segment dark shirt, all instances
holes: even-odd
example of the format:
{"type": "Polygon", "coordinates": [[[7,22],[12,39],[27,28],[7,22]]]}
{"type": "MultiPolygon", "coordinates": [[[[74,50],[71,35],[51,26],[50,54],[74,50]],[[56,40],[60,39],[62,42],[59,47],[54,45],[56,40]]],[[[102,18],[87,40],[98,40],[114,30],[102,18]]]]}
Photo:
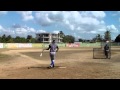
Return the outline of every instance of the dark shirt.
{"type": "Polygon", "coordinates": [[[109,45],[107,43],[104,47],[105,52],[107,50],[109,50],[109,45]]]}
{"type": "Polygon", "coordinates": [[[52,43],[49,45],[50,51],[51,52],[56,52],[56,50],[58,47],[58,45],[54,43],[52,43]]]}

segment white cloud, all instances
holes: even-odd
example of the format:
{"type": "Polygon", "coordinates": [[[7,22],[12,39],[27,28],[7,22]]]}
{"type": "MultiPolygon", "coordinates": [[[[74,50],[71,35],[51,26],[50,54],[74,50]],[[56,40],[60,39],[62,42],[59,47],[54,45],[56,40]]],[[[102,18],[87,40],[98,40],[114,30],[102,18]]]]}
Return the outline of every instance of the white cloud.
{"type": "Polygon", "coordinates": [[[106,28],[102,28],[97,30],[100,32],[105,32],[106,30],[106,28]]]}
{"type": "Polygon", "coordinates": [[[22,26],[18,24],[14,24],[13,23],[12,28],[20,28],[22,26]]]}
{"type": "Polygon", "coordinates": [[[49,13],[48,17],[53,21],[62,21],[63,20],[63,16],[61,12],[59,11],[53,11],[49,12],[49,13]]]}
{"type": "Polygon", "coordinates": [[[106,24],[105,23],[103,20],[99,22],[102,24],[106,24]]]}
{"type": "Polygon", "coordinates": [[[94,17],[99,18],[103,18],[107,15],[102,11],[93,11],[91,12],[94,17]]]}
{"type": "Polygon", "coordinates": [[[81,19],[82,24],[91,25],[99,25],[100,23],[100,21],[95,18],[89,17],[85,17],[81,19]]]}
{"type": "Polygon", "coordinates": [[[120,13],[120,11],[116,11],[119,13],[120,13]]]}
{"type": "Polygon", "coordinates": [[[33,20],[34,18],[32,15],[32,11],[18,11],[18,13],[22,16],[23,20],[24,21],[33,20]]]}
{"type": "Polygon", "coordinates": [[[24,27],[14,29],[14,30],[16,34],[17,35],[25,37],[27,37],[27,35],[32,35],[33,37],[37,36],[35,35],[37,32],[37,30],[33,29],[35,28],[32,28],[25,26],[26,27],[22,26],[24,27]]]}
{"type": "Polygon", "coordinates": [[[8,35],[12,35],[14,33],[11,29],[10,31],[10,28],[7,28],[7,29],[0,25],[0,36],[4,35],[2,34],[8,35]]]}
{"type": "Polygon", "coordinates": [[[0,24],[0,35],[7,34],[5,35],[10,35],[14,37],[14,36],[27,37],[27,35],[32,35],[34,38],[36,35],[36,33],[41,32],[45,32],[45,30],[36,30],[33,28],[27,26],[23,26],[15,28],[11,27],[13,28],[3,28],[0,24]]]}
{"type": "Polygon", "coordinates": [[[2,33],[6,31],[5,29],[1,24],[0,26],[0,32],[2,33]]]}
{"type": "Polygon", "coordinates": [[[60,26],[66,28],[66,30],[70,30],[77,33],[86,33],[86,32],[90,33],[94,33],[105,28],[105,21],[104,23],[103,18],[107,15],[102,11],[80,11],[82,12],[76,11],[40,11],[35,13],[35,17],[36,23],[37,21],[39,25],[44,26],[50,26],[50,25],[58,23],[62,25],[60,26]]]}
{"type": "Polygon", "coordinates": [[[109,30],[114,33],[118,33],[118,29],[113,25],[109,25],[108,27],[107,25],[107,30],[109,30]]]}
{"type": "Polygon", "coordinates": [[[100,19],[105,17],[107,15],[102,11],[82,11],[81,14],[83,17],[88,17],[88,16],[97,18],[101,18],[100,19]]]}
{"type": "Polygon", "coordinates": [[[47,31],[43,30],[37,30],[36,33],[45,33],[47,31]]]}
{"type": "Polygon", "coordinates": [[[58,34],[59,32],[60,31],[57,30],[53,31],[53,33],[58,34]]]}
{"type": "Polygon", "coordinates": [[[0,30],[4,29],[3,28],[0,24],[0,30]]]}
{"type": "Polygon", "coordinates": [[[24,34],[28,31],[24,28],[18,28],[14,30],[17,32],[15,33],[20,34],[24,34]]]}
{"type": "MultiPolygon", "coordinates": [[[[24,21],[26,21],[35,19],[35,25],[36,23],[39,24],[41,26],[49,28],[47,26],[55,27],[56,28],[52,30],[54,30],[53,33],[56,33],[62,30],[64,33],[64,28],[68,33],[66,34],[71,34],[75,33],[75,36],[78,37],[86,37],[90,38],[86,34],[93,36],[96,34],[103,34],[106,30],[106,28],[110,30],[115,33],[116,32],[117,34],[118,30],[114,25],[112,25],[106,26],[105,24],[104,17],[106,17],[106,15],[104,11],[35,11],[34,17],[33,18],[32,11],[20,11],[18,12],[22,17],[24,21]],[[59,27],[61,28],[61,30],[55,29],[59,27]]],[[[15,32],[14,33],[26,36],[28,34],[32,34],[44,32],[48,32],[44,30],[36,30],[27,26],[21,26],[16,24],[12,26],[15,28],[10,30],[15,32]]]]}
{"type": "Polygon", "coordinates": [[[0,15],[5,14],[7,14],[7,11],[0,11],[0,15]]]}
{"type": "Polygon", "coordinates": [[[69,26],[71,30],[74,30],[74,25],[71,25],[69,26]]]}
{"type": "MultiPolygon", "coordinates": [[[[95,32],[97,33],[98,30],[104,28],[106,27],[104,27],[105,23],[103,20],[100,20],[96,18],[98,16],[94,17],[89,15],[90,14],[84,14],[86,15],[81,14],[78,12],[75,13],[73,12],[72,11],[70,15],[70,12],[64,12],[65,16],[65,18],[63,24],[66,24],[63,26],[67,25],[65,26],[70,30],[72,30],[77,33],[84,33],[88,32],[89,33],[94,33],[92,32],[96,33],[95,32]],[[73,13],[74,13],[75,14],[71,14],[73,13]]],[[[105,16],[103,13],[103,18],[105,16]]]]}
{"type": "Polygon", "coordinates": [[[43,26],[47,26],[51,24],[52,23],[54,22],[48,17],[49,12],[46,12],[42,11],[44,12],[37,12],[35,15],[36,20],[39,24],[43,26]]]}
{"type": "Polygon", "coordinates": [[[90,31],[90,33],[96,34],[98,32],[94,31],[90,31]]]}

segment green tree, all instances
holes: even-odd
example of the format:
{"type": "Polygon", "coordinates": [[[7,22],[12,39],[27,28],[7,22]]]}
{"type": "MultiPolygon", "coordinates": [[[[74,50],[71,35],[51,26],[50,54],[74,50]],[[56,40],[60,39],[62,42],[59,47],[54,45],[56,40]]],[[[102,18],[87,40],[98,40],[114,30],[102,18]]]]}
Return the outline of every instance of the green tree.
{"type": "Polygon", "coordinates": [[[81,39],[78,39],[79,42],[83,42],[84,40],[80,38],[81,39]]]}
{"type": "Polygon", "coordinates": [[[66,43],[74,43],[75,39],[72,35],[67,35],[63,37],[63,42],[66,43]]]}
{"type": "Polygon", "coordinates": [[[34,38],[32,38],[31,41],[31,43],[36,43],[36,39],[34,38]]]}
{"type": "Polygon", "coordinates": [[[14,39],[14,42],[17,43],[21,43],[20,37],[18,36],[17,35],[14,39]]]}
{"type": "Polygon", "coordinates": [[[65,36],[62,30],[61,32],[60,30],[59,34],[62,39],[64,36],[65,36]]]}
{"type": "Polygon", "coordinates": [[[115,42],[120,42],[120,34],[115,38],[115,42]]]}
{"type": "Polygon", "coordinates": [[[26,43],[27,42],[25,37],[20,37],[20,43],[26,43]]]}
{"type": "Polygon", "coordinates": [[[2,43],[6,43],[6,35],[5,34],[1,37],[1,41],[2,43]]]}
{"type": "Polygon", "coordinates": [[[12,38],[10,39],[9,39],[8,43],[14,43],[14,39],[12,38]]]}
{"type": "Polygon", "coordinates": [[[107,30],[104,34],[105,34],[104,37],[105,40],[109,40],[110,42],[111,38],[111,32],[107,30]]]}
{"type": "Polygon", "coordinates": [[[8,35],[6,38],[6,43],[14,43],[14,41],[12,37],[10,36],[12,35],[8,35]]]}
{"type": "Polygon", "coordinates": [[[97,34],[96,39],[97,42],[99,42],[103,39],[102,38],[100,34],[97,34]]]}
{"type": "Polygon", "coordinates": [[[2,43],[2,37],[0,37],[0,43],[2,43]]]}
{"type": "Polygon", "coordinates": [[[6,36],[5,34],[0,37],[0,42],[3,43],[36,43],[36,39],[31,37],[33,36],[32,35],[28,35],[27,38],[23,37],[17,36],[14,38],[10,35],[6,36]]]}
{"type": "Polygon", "coordinates": [[[32,42],[32,35],[28,35],[27,38],[27,42],[30,43],[32,42]]]}

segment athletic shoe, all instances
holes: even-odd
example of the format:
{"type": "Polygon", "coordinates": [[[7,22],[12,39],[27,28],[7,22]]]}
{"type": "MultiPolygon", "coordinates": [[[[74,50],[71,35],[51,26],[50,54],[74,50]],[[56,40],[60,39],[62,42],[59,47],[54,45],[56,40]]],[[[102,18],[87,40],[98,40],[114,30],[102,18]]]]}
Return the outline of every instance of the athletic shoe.
{"type": "Polygon", "coordinates": [[[50,69],[55,67],[52,66],[48,66],[50,67],[46,67],[50,69]]]}

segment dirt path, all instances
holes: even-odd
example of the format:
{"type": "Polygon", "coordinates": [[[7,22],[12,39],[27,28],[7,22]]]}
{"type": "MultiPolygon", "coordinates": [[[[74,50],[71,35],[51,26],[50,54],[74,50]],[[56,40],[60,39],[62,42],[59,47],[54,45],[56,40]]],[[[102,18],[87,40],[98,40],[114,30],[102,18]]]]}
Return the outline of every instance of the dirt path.
{"type": "MultiPolygon", "coordinates": [[[[28,67],[35,66],[39,64],[45,64],[48,62],[44,61],[39,61],[28,56],[22,54],[19,52],[30,52],[35,50],[8,50],[10,51],[5,51],[1,53],[13,56],[17,55],[19,57],[14,58],[11,60],[4,63],[0,64],[0,78],[7,78],[8,76],[8,79],[12,72],[13,74],[18,72],[20,72],[16,70],[23,68],[29,69],[28,68],[28,67]]],[[[10,78],[12,78],[11,76],[10,78]]],[[[14,79],[14,76],[13,77],[14,79]]]]}
{"type": "MultiPolygon", "coordinates": [[[[23,52],[38,52],[41,50],[33,49],[29,49],[25,50],[11,50],[2,52],[3,54],[7,54],[13,56],[15,55],[19,57],[14,58],[11,60],[0,64],[0,78],[3,79],[50,79],[59,78],[66,79],[83,78],[120,78],[120,61],[119,57],[120,53],[116,54],[112,56],[112,59],[92,59],[92,53],[93,52],[89,51],[86,53],[82,53],[82,51],[78,53],[70,54],[68,56],[64,57],[62,57],[62,59],[57,58],[59,59],[56,62],[57,66],[64,66],[67,68],[61,69],[56,67],[55,69],[50,69],[50,70],[46,68],[50,62],[47,60],[39,60],[32,58],[29,56],[21,54],[23,52]],[[32,67],[30,68],[28,70],[28,67],[32,67]]],[[[68,50],[70,49],[62,49],[61,52],[64,51],[68,50]]],[[[89,48],[88,50],[90,50],[89,48]]],[[[71,49],[70,51],[72,51],[71,49]]],[[[63,54],[62,52],[61,54],[63,54]]],[[[73,50],[74,52],[74,49],[73,50]]]]}

